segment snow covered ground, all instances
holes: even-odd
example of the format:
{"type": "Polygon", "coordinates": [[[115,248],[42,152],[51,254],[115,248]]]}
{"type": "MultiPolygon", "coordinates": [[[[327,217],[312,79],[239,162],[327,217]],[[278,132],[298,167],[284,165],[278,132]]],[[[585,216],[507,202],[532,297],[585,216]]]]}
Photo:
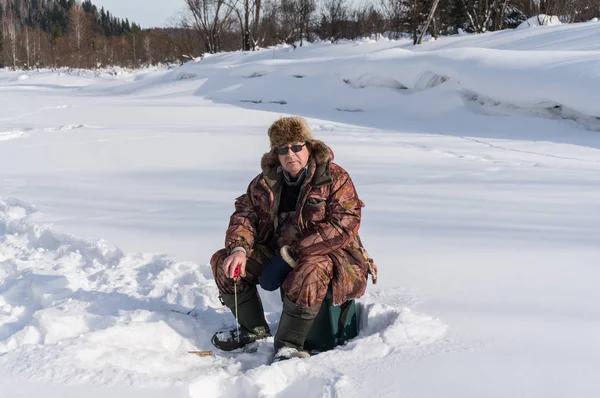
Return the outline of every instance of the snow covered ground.
{"type": "MultiPolygon", "coordinates": [[[[600,390],[597,372],[600,357],[600,127],[600,22],[583,24],[548,26],[442,39],[414,48],[407,42],[362,42],[215,55],[173,70],[149,70],[118,74],[84,72],[0,72],[0,397],[294,397],[596,397],[600,390]],[[294,360],[268,366],[272,341],[262,342],[256,354],[224,354],[200,359],[186,351],[211,349],[209,338],[215,329],[233,324],[233,318],[220,304],[207,260],[222,244],[233,201],[259,171],[259,158],[268,149],[267,126],[283,113],[307,116],[316,136],[334,148],[337,162],[349,171],[366,206],[360,235],[380,269],[380,281],[359,302],[361,333],[346,346],[302,361],[294,360]]],[[[263,293],[268,320],[276,329],[280,307],[277,293],[263,293]]]]}

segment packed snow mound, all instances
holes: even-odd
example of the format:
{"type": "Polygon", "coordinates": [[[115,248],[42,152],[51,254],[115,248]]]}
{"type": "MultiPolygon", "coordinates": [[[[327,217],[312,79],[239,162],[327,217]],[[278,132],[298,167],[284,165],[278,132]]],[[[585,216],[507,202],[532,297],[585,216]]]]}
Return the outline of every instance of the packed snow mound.
{"type": "MultiPolygon", "coordinates": [[[[447,327],[437,319],[414,312],[410,308],[385,304],[368,296],[358,302],[358,314],[361,330],[358,337],[343,347],[311,358],[299,367],[296,361],[265,368],[273,354],[272,338],[260,342],[258,352],[251,354],[224,353],[204,358],[188,355],[189,350],[211,350],[210,337],[215,330],[234,326],[233,316],[217,300],[218,293],[208,265],[179,262],[159,254],[128,254],[104,241],[88,241],[55,231],[51,226],[34,222],[37,209],[14,198],[0,201],[0,372],[28,380],[66,384],[95,383],[105,385],[138,385],[166,387],[189,382],[191,397],[238,396],[237,387],[242,383],[258,394],[301,388],[316,391],[328,386],[330,382],[319,376],[359,357],[374,361],[382,356],[408,349],[416,350],[443,340],[447,327]]],[[[275,326],[279,317],[275,293],[260,292],[264,297],[268,320],[275,326]]]]}
{"type": "MultiPolygon", "coordinates": [[[[405,110],[412,115],[426,117],[446,113],[460,107],[470,107],[471,102],[463,100],[475,94],[479,98],[486,98],[502,106],[505,111],[526,109],[532,116],[560,118],[564,109],[570,110],[565,119],[577,121],[582,127],[597,130],[594,118],[600,118],[600,91],[595,83],[600,80],[600,47],[590,47],[591,39],[584,40],[580,37],[598,37],[600,25],[584,23],[563,26],[558,30],[505,31],[462,37],[445,38],[419,46],[406,46],[403,41],[387,41],[371,43],[318,43],[294,49],[284,46],[252,52],[235,52],[210,55],[199,61],[190,62],[179,68],[117,85],[89,85],[79,90],[86,94],[121,94],[150,97],[195,95],[216,102],[258,110],[325,118],[333,112],[338,112],[344,121],[349,114],[358,113],[377,114],[405,110]],[[562,111],[547,113],[548,103],[562,111]],[[565,51],[572,48],[589,48],[595,51],[565,51]],[[431,102],[447,104],[442,107],[430,107],[431,102]]],[[[542,23],[553,23],[557,17],[540,16],[542,23]]]]}
{"type": "MultiPolygon", "coordinates": [[[[314,45],[306,49],[299,49],[292,59],[287,53],[276,54],[286,59],[258,59],[254,61],[237,54],[213,55],[205,62],[185,64],[181,70],[206,78],[198,86],[195,95],[218,102],[275,112],[302,113],[308,116],[320,117],[334,110],[349,112],[394,112],[400,109],[415,109],[414,114],[421,114],[442,96],[448,96],[451,107],[436,110],[441,113],[470,103],[459,104],[467,93],[492,99],[508,109],[544,109],[548,103],[569,109],[585,118],[600,118],[600,90],[592,82],[600,80],[600,52],[570,52],[550,51],[528,52],[471,48],[418,52],[395,48],[388,48],[362,54],[322,58],[311,67],[308,60],[313,60],[320,45],[314,45]]],[[[586,128],[590,123],[579,123],[586,128]]],[[[336,50],[327,45],[334,54],[336,50]]]]}
{"type": "Polygon", "coordinates": [[[563,25],[558,16],[551,16],[543,14],[538,14],[540,15],[532,17],[527,20],[522,22],[516,29],[524,29],[532,27],[546,26],[550,26],[563,25]]]}

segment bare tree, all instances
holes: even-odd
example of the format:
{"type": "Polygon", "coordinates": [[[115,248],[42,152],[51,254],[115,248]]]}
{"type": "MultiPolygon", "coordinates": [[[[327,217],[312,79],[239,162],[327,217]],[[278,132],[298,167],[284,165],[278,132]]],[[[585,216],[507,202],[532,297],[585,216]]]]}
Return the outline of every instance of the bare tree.
{"type": "Polygon", "coordinates": [[[506,21],[506,13],[510,4],[511,0],[500,0],[499,4],[498,4],[496,9],[493,14],[492,21],[493,30],[500,30],[504,28],[506,21]]]}
{"type": "Polygon", "coordinates": [[[281,5],[281,11],[283,20],[282,23],[290,27],[295,36],[295,40],[300,42],[301,47],[303,44],[303,40],[309,38],[309,33],[311,20],[316,9],[316,4],[315,0],[282,0],[281,5]]]}
{"type": "Polygon", "coordinates": [[[255,39],[256,35],[256,25],[254,18],[256,18],[258,13],[258,18],[260,15],[260,0],[241,0],[238,7],[232,7],[235,13],[239,22],[240,28],[242,49],[245,51],[256,50],[256,43],[255,39]],[[258,7],[257,11],[254,9],[258,7]]]}
{"type": "Polygon", "coordinates": [[[539,0],[534,3],[534,8],[536,8],[537,14],[545,14],[548,16],[558,16],[561,20],[561,21],[569,23],[586,21],[594,17],[600,16],[600,3],[596,0],[539,0]]]}
{"type": "Polygon", "coordinates": [[[260,26],[260,20],[262,5],[262,0],[254,0],[254,22],[252,31],[253,41],[253,50],[256,50],[256,47],[258,43],[258,39],[260,26]]]}
{"type": "Polygon", "coordinates": [[[369,32],[375,33],[376,37],[380,34],[382,35],[385,30],[385,26],[386,22],[383,16],[380,12],[374,5],[370,4],[367,10],[367,16],[366,25],[369,32]]]}
{"type": "Polygon", "coordinates": [[[490,26],[490,22],[492,17],[493,12],[497,7],[500,0],[460,0],[461,2],[468,20],[469,25],[474,32],[481,33],[486,32],[490,26]]]}
{"type": "Polygon", "coordinates": [[[362,37],[366,36],[367,32],[369,30],[367,19],[368,21],[369,8],[363,5],[353,10],[352,14],[352,18],[355,22],[354,27],[354,37],[362,37]]]}
{"type": "Polygon", "coordinates": [[[421,44],[425,34],[428,29],[430,24],[434,18],[434,16],[440,0],[434,0],[427,19],[419,37],[416,44],[421,44]]]}
{"type": "Polygon", "coordinates": [[[23,29],[24,34],[23,35],[23,46],[25,50],[25,68],[30,70],[32,58],[32,49],[30,45],[30,31],[29,27],[25,26],[23,29]]]}
{"type": "Polygon", "coordinates": [[[280,5],[277,0],[266,0],[261,3],[262,11],[262,17],[261,17],[255,38],[258,43],[263,46],[268,45],[272,45],[287,41],[280,26],[281,21],[280,10],[280,5]]]}
{"type": "Polygon", "coordinates": [[[69,35],[72,51],[71,53],[74,60],[74,64],[78,67],[82,67],[89,66],[89,61],[87,60],[88,44],[92,33],[91,30],[91,22],[88,15],[77,5],[74,5],[69,12],[69,35]]]}
{"type": "Polygon", "coordinates": [[[14,11],[9,7],[6,13],[3,17],[2,24],[4,44],[4,58],[6,61],[6,63],[12,65],[13,70],[17,69],[18,56],[17,53],[17,22],[15,18],[14,11]]]}
{"type": "Polygon", "coordinates": [[[180,58],[190,60],[196,58],[204,53],[204,49],[201,44],[203,39],[198,29],[192,29],[188,27],[184,23],[180,28],[176,29],[173,35],[174,45],[178,52],[180,58]]]}
{"type": "Polygon", "coordinates": [[[192,26],[198,31],[205,45],[206,52],[211,53],[219,52],[221,48],[221,37],[224,32],[231,28],[232,21],[231,17],[237,4],[237,0],[233,4],[228,3],[224,0],[185,0],[187,6],[190,11],[193,18],[192,26]]]}
{"type": "Polygon", "coordinates": [[[409,8],[407,4],[407,0],[381,0],[381,7],[384,17],[387,21],[387,28],[392,31],[393,38],[400,38],[401,32],[405,32],[404,25],[409,8]]]}
{"type": "Polygon", "coordinates": [[[322,11],[322,20],[328,29],[327,35],[332,42],[342,38],[342,33],[343,25],[348,19],[350,12],[346,0],[324,0],[322,11]]]}
{"type": "Polygon", "coordinates": [[[588,21],[595,17],[600,18],[600,1],[596,0],[573,0],[571,4],[570,8],[568,12],[572,17],[571,22],[583,22],[588,21]]]}
{"type": "Polygon", "coordinates": [[[200,39],[196,30],[190,29],[185,30],[179,28],[173,27],[171,28],[154,28],[143,32],[143,51],[146,63],[151,64],[159,62],[170,62],[170,60],[187,60],[192,59],[201,54],[201,45],[199,45],[200,39]],[[188,48],[182,52],[183,47],[188,48]]]}
{"type": "Polygon", "coordinates": [[[352,18],[354,22],[354,37],[363,37],[374,34],[376,39],[383,31],[385,23],[383,16],[376,7],[372,4],[363,3],[362,5],[355,8],[352,12],[352,18]]]}
{"type": "Polygon", "coordinates": [[[236,7],[236,12],[240,21],[242,36],[242,43],[244,51],[256,50],[258,44],[257,42],[261,8],[261,0],[242,0],[242,13],[236,7]]]}

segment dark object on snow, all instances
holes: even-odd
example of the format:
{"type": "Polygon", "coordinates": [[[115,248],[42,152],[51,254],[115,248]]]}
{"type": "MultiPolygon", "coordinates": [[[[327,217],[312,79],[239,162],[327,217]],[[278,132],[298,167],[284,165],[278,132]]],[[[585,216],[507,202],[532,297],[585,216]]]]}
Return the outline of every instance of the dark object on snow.
{"type": "Polygon", "coordinates": [[[295,358],[302,359],[309,358],[310,354],[303,350],[298,350],[293,348],[285,347],[275,353],[272,361],[273,363],[282,361],[295,358]]]}
{"type": "Polygon", "coordinates": [[[284,295],[283,300],[283,308],[277,332],[274,339],[274,346],[276,355],[283,347],[294,349],[298,351],[303,350],[306,337],[310,330],[314,320],[319,311],[319,306],[307,307],[300,306],[291,301],[284,295]]]}
{"type": "Polygon", "coordinates": [[[312,314],[301,315],[295,311],[290,311],[293,305],[285,296],[283,292],[281,292],[284,307],[282,312],[282,316],[277,334],[275,338],[275,352],[277,353],[281,347],[291,347],[296,348],[300,351],[304,350],[312,354],[327,351],[333,349],[337,346],[342,345],[358,336],[358,319],[356,309],[356,304],[354,299],[348,300],[337,307],[333,303],[332,289],[330,285],[326,296],[318,310],[314,307],[310,308],[312,314]],[[302,322],[298,321],[294,322],[291,318],[296,317],[310,318],[312,315],[315,318],[311,320],[310,329],[300,331],[305,339],[302,346],[297,345],[301,343],[296,339],[293,344],[280,343],[278,344],[278,340],[292,340],[285,336],[279,336],[282,325],[288,327],[287,322],[293,322],[292,326],[300,327],[302,322]],[[286,317],[286,303],[287,302],[288,313],[286,317]],[[319,311],[314,316],[315,310],[319,311]]]}
{"type": "Polygon", "coordinates": [[[279,251],[277,251],[274,256],[263,265],[263,269],[259,279],[259,284],[264,290],[271,291],[277,290],[283,283],[287,276],[293,269],[282,257],[279,251]]]}
{"type": "Polygon", "coordinates": [[[343,345],[348,341],[358,336],[358,324],[355,300],[351,299],[338,306],[333,305],[331,289],[329,289],[326,297],[322,304],[320,309],[306,338],[304,345],[304,349],[310,352],[321,352],[330,350],[339,345],[343,345]]]}
{"type": "Polygon", "coordinates": [[[269,330],[262,327],[254,333],[243,327],[240,327],[239,332],[239,340],[238,337],[238,332],[237,328],[218,332],[213,335],[210,342],[217,348],[224,351],[230,351],[248,346],[250,344],[270,336],[269,330]]]}
{"type": "MultiPolygon", "coordinates": [[[[215,347],[225,351],[230,351],[270,336],[270,331],[264,316],[264,312],[261,300],[256,288],[253,284],[251,287],[238,294],[239,330],[239,339],[237,328],[227,331],[216,332],[213,336],[211,341],[215,347]]],[[[220,298],[223,304],[230,308],[235,314],[235,298],[233,294],[221,294],[220,298]]]]}

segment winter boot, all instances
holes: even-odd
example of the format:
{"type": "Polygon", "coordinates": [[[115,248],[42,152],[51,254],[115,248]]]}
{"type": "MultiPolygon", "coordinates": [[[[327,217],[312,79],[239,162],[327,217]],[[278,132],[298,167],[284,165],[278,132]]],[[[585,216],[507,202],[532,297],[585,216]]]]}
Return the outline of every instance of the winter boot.
{"type": "MultiPolygon", "coordinates": [[[[264,316],[264,312],[261,300],[255,285],[251,285],[245,291],[238,293],[238,304],[237,308],[239,324],[240,324],[239,333],[237,328],[218,332],[213,335],[211,341],[215,347],[225,351],[229,351],[243,347],[258,340],[271,336],[269,328],[264,316]]],[[[235,294],[221,294],[219,299],[235,314],[235,294]]]]}
{"type": "Polygon", "coordinates": [[[321,306],[320,304],[312,307],[301,307],[291,301],[286,297],[284,297],[283,304],[283,309],[278,330],[276,334],[274,343],[275,353],[273,360],[275,362],[292,358],[305,358],[310,356],[309,352],[304,351],[304,342],[310,330],[314,320],[321,306]]]}

